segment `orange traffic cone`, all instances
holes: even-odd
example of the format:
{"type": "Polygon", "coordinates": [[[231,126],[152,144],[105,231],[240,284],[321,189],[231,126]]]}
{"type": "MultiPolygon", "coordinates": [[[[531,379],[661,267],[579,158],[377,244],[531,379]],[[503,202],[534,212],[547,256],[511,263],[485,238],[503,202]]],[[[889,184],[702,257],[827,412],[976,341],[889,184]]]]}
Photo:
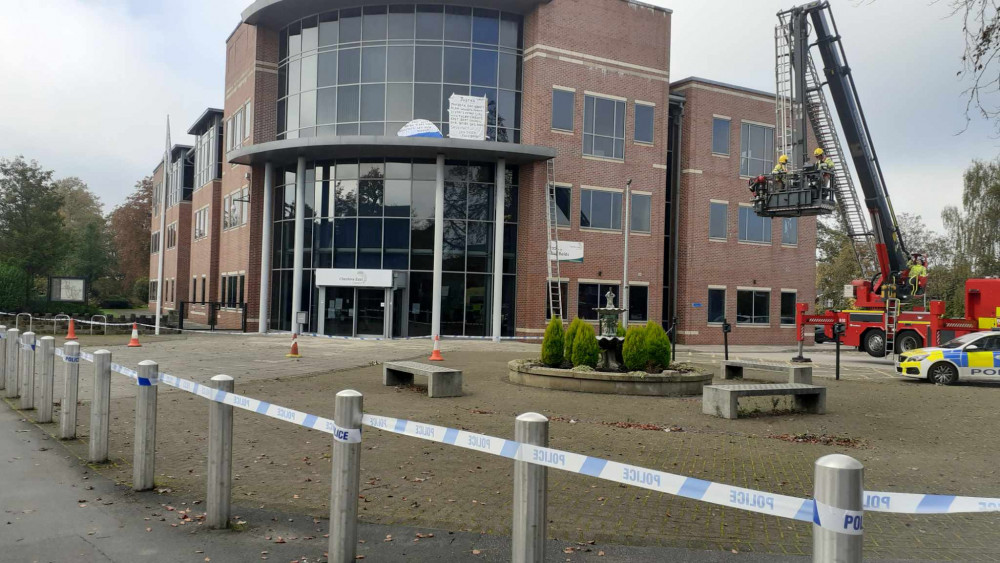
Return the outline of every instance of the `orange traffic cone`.
{"type": "Polygon", "coordinates": [[[127,346],[130,347],[141,347],[138,337],[138,331],[137,324],[133,323],[131,338],[127,346]]]}
{"type": "Polygon", "coordinates": [[[432,361],[444,361],[440,351],[439,336],[435,334],[434,339],[434,343],[432,353],[428,360],[432,361]]]}
{"type": "Polygon", "coordinates": [[[286,356],[286,358],[299,358],[301,357],[299,353],[297,341],[297,335],[293,333],[293,338],[290,351],[286,356]]]}
{"type": "Polygon", "coordinates": [[[68,330],[66,337],[67,340],[76,340],[77,336],[75,332],[75,328],[73,319],[70,319],[69,323],[68,330]]]}

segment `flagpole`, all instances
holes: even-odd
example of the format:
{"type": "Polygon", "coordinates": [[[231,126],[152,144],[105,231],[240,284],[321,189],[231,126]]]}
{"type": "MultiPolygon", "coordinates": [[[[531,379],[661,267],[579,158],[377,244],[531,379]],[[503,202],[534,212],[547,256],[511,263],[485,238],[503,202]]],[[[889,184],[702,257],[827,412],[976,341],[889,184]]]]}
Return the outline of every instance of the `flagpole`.
{"type": "Polygon", "coordinates": [[[160,336],[160,330],[162,310],[164,261],[165,246],[165,237],[167,192],[169,188],[170,142],[170,127],[168,114],[167,118],[166,141],[163,163],[162,178],[163,178],[160,196],[160,216],[158,246],[158,270],[156,300],[155,334],[160,336]]]}

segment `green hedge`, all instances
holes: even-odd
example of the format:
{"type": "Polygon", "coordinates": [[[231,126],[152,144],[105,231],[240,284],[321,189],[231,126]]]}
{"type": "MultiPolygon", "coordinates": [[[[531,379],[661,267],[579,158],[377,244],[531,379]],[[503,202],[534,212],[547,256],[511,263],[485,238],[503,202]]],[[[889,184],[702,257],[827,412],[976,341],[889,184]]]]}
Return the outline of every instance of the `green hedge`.
{"type": "Polygon", "coordinates": [[[0,310],[7,311],[22,310],[26,302],[27,289],[29,285],[29,280],[27,274],[21,269],[15,266],[4,263],[0,263],[0,310]]]}
{"type": "Polygon", "coordinates": [[[565,333],[564,344],[564,361],[572,363],[574,340],[580,325],[584,323],[578,316],[571,321],[565,333]]]}
{"type": "Polygon", "coordinates": [[[623,344],[622,355],[626,368],[630,371],[643,371],[647,369],[649,362],[649,352],[647,344],[647,326],[634,325],[627,328],[623,344]]]}
{"type": "Polygon", "coordinates": [[[661,325],[651,320],[646,324],[646,342],[648,359],[650,366],[658,371],[668,368],[671,362],[671,343],[668,335],[661,325]]]}
{"type": "Polygon", "coordinates": [[[599,354],[599,348],[594,328],[588,323],[582,322],[576,332],[574,340],[573,349],[572,363],[574,367],[585,365],[593,368],[597,365],[599,354]]]}
{"type": "Polygon", "coordinates": [[[90,316],[101,313],[100,309],[89,304],[62,302],[53,302],[42,300],[33,301],[23,312],[28,312],[33,315],[56,314],[67,314],[73,316],[90,316]]]}
{"type": "Polygon", "coordinates": [[[546,328],[542,344],[541,359],[543,364],[553,367],[559,367],[562,363],[564,355],[564,336],[562,322],[559,317],[553,317],[546,328]]]}

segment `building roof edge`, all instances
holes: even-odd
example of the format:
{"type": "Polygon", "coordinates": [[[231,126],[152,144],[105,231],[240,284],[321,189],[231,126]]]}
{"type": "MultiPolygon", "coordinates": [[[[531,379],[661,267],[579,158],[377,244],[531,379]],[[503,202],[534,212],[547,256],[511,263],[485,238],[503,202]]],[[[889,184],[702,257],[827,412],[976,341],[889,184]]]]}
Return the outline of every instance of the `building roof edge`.
{"type": "Polygon", "coordinates": [[[772,98],[776,97],[775,93],[755,89],[700,77],[695,76],[691,76],[671,83],[671,90],[686,83],[693,82],[701,83],[724,88],[755,94],[772,98]]]}

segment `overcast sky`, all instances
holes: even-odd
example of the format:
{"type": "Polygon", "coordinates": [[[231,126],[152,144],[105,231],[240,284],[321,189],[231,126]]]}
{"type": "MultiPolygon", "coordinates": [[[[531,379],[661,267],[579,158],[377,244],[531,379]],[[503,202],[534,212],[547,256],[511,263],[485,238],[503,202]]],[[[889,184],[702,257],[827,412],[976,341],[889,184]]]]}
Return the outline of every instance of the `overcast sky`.
{"type": "MultiPolygon", "coordinates": [[[[99,194],[108,208],[122,201],[137,180],[152,172],[163,152],[165,115],[170,114],[174,143],[191,143],[185,131],[207,106],[222,107],[224,68],[224,42],[250,0],[4,0],[5,13],[17,15],[0,20],[0,158],[21,154],[55,170],[56,177],[79,176],[99,194]]],[[[963,45],[960,20],[949,17],[948,0],[833,0],[835,14],[896,210],[921,214],[930,227],[940,229],[940,208],[961,202],[961,173],[973,158],[994,159],[1000,146],[990,125],[976,118],[965,133],[964,84],[957,77],[963,45]]],[[[671,72],[674,81],[692,75],[773,92],[773,30],[776,12],[798,2],[767,0],[646,0],[674,9],[671,72]]]]}

